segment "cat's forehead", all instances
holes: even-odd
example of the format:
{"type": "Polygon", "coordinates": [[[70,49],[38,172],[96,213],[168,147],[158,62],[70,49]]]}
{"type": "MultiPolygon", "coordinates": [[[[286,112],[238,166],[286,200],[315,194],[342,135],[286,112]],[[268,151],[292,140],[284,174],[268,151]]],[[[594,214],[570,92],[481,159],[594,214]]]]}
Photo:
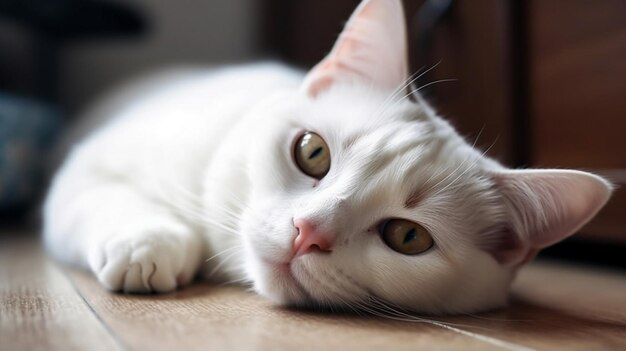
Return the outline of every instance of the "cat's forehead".
{"type": "Polygon", "coordinates": [[[337,189],[348,188],[360,193],[362,197],[367,196],[380,197],[382,192],[393,198],[395,202],[399,201],[412,208],[425,194],[424,189],[433,187],[444,175],[456,172],[465,172],[470,175],[476,172],[466,172],[466,168],[474,168],[473,155],[466,152],[463,145],[454,136],[442,134],[428,121],[402,121],[394,120],[371,129],[365,128],[348,132],[330,132],[328,141],[333,167],[330,176],[332,182],[337,183],[337,189]]]}
{"type": "Polygon", "coordinates": [[[330,147],[332,163],[330,177],[338,190],[344,192],[348,188],[363,194],[378,194],[380,189],[412,208],[424,196],[423,189],[431,187],[440,181],[438,185],[445,186],[451,178],[441,181],[448,174],[457,173],[468,177],[453,177],[459,183],[477,173],[476,165],[479,158],[476,153],[454,130],[449,124],[435,116],[429,115],[428,109],[406,99],[394,99],[392,94],[366,90],[344,89],[339,88],[330,92],[318,100],[309,102],[303,112],[303,128],[318,132],[330,147]]]}
{"type": "Polygon", "coordinates": [[[349,87],[339,86],[332,89],[327,93],[315,99],[308,99],[303,105],[300,113],[304,119],[321,127],[340,132],[347,132],[377,127],[390,121],[406,118],[410,115],[420,114],[421,108],[407,99],[402,99],[387,91],[379,91],[357,87],[349,87]]]}
{"type": "Polygon", "coordinates": [[[374,146],[378,145],[388,148],[399,147],[407,143],[413,143],[433,130],[432,120],[426,116],[426,110],[407,99],[399,99],[388,92],[380,92],[368,90],[350,89],[344,89],[340,87],[317,99],[305,103],[300,112],[301,120],[305,129],[310,129],[320,134],[338,152],[346,152],[356,145],[365,150],[368,145],[374,146]]]}

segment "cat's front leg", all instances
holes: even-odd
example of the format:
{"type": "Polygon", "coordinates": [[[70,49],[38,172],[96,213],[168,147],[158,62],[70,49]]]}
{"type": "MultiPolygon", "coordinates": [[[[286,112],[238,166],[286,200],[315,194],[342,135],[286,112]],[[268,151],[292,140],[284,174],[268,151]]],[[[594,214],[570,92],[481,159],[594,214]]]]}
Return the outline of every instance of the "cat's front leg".
{"type": "Polygon", "coordinates": [[[64,261],[89,267],[104,286],[110,290],[141,293],[171,291],[191,281],[199,268],[203,246],[202,241],[197,233],[163,204],[145,196],[129,183],[98,182],[79,190],[74,187],[70,177],[59,179],[51,192],[46,205],[45,236],[48,248],[53,254],[64,261]]]}

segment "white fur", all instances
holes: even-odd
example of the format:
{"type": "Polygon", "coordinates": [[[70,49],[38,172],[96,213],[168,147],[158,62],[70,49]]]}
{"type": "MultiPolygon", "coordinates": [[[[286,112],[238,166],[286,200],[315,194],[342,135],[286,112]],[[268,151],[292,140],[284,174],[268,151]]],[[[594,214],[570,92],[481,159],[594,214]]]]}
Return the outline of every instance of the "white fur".
{"type": "MultiPolygon", "coordinates": [[[[521,261],[542,247],[572,233],[606,202],[611,189],[602,179],[582,172],[543,171],[538,179],[532,172],[507,170],[466,143],[449,124],[437,117],[424,102],[414,103],[403,97],[404,78],[393,78],[398,91],[389,88],[389,75],[377,74],[369,80],[343,79],[350,71],[334,72],[330,84],[315,84],[329,75],[315,68],[304,81],[304,74],[275,64],[262,64],[202,72],[173,79],[119,107],[109,122],[75,146],[54,180],[45,205],[45,241],[50,252],[59,259],[90,268],[106,288],[131,292],[168,291],[186,283],[197,273],[208,279],[250,282],[259,293],[280,304],[316,306],[361,306],[376,301],[425,313],[471,312],[505,304],[508,288],[521,261]],[[377,227],[388,218],[405,218],[421,224],[433,235],[435,247],[414,257],[400,254],[385,246],[377,227]],[[304,131],[314,131],[323,137],[331,152],[331,170],[321,181],[305,176],[294,163],[291,154],[295,138],[304,131]],[[312,253],[293,258],[292,247],[296,234],[293,218],[306,218],[336,238],[331,254],[312,253]],[[419,203],[411,209],[404,204],[416,189],[422,192],[419,203]],[[571,197],[558,191],[563,179],[571,192],[583,194],[571,197]],[[512,254],[498,255],[503,242],[512,254]],[[554,190],[549,197],[537,192],[547,188],[554,190]],[[532,186],[536,178],[542,186],[532,186]],[[574,202],[588,205],[570,206],[574,202]]],[[[373,16],[385,21],[402,16],[398,3],[369,0],[359,7],[364,14],[369,9],[387,9],[380,4],[396,4],[386,16],[373,16]]],[[[385,73],[385,60],[374,60],[370,68],[385,73]]],[[[401,44],[397,52],[407,51],[401,44]]]]}

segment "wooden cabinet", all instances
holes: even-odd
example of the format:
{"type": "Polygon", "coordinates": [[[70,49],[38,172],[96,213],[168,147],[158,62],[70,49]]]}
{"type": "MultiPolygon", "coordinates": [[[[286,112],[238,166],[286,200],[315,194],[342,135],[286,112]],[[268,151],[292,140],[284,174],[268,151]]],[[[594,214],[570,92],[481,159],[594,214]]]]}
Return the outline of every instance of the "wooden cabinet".
{"type": "MultiPolygon", "coordinates": [[[[537,0],[521,1],[505,0],[455,1],[430,34],[426,51],[417,45],[423,38],[416,14],[425,1],[405,0],[405,6],[409,22],[412,70],[437,65],[420,84],[442,79],[455,78],[455,82],[434,84],[422,92],[470,141],[480,136],[477,144],[507,165],[518,167],[549,167],[585,169],[608,176],[618,187],[615,196],[595,220],[581,231],[583,238],[626,244],[626,2],[622,0],[537,0]]],[[[266,47],[285,59],[306,66],[314,64],[329,50],[342,25],[359,1],[355,0],[267,0],[266,47]]]]}
{"type": "Polygon", "coordinates": [[[536,0],[530,2],[527,10],[528,28],[528,73],[529,118],[532,141],[529,158],[533,165],[567,167],[586,169],[605,175],[619,187],[608,205],[592,223],[582,230],[583,234],[603,239],[626,242],[626,146],[626,2],[619,0],[586,1],[582,0],[536,0]]]}

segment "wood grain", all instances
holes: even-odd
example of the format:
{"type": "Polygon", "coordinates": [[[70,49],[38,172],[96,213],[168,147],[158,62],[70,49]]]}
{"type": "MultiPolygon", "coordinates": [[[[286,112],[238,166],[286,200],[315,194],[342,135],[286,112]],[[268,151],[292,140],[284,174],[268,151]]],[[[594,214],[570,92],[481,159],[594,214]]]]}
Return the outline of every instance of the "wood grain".
{"type": "Polygon", "coordinates": [[[263,298],[235,287],[215,287],[204,284],[198,284],[177,293],[157,296],[145,295],[117,295],[106,292],[89,276],[81,272],[73,272],[72,276],[76,284],[96,311],[115,333],[133,349],[169,350],[174,349],[257,350],[380,350],[384,349],[409,350],[444,347],[449,350],[487,350],[500,348],[426,324],[402,322],[350,315],[335,315],[291,310],[275,307],[263,298]]]}
{"type": "Polygon", "coordinates": [[[120,350],[119,346],[76,291],[62,271],[43,254],[34,240],[0,239],[0,349],[13,351],[22,350],[120,350]]]}

